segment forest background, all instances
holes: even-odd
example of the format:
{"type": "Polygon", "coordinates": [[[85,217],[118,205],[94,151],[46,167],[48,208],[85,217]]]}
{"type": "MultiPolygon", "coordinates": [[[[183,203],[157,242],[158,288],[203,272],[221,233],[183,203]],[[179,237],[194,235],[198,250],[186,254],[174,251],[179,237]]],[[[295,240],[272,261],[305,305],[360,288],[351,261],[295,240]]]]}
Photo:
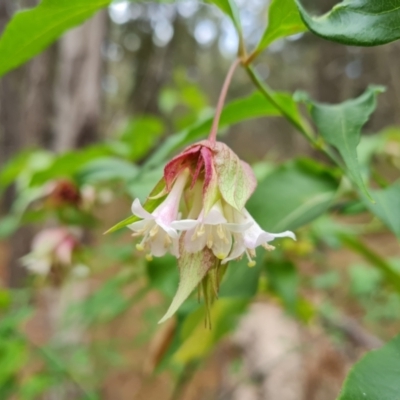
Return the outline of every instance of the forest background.
{"type": "MultiPolygon", "coordinates": [[[[400,147],[400,99],[399,42],[366,47],[329,41],[307,31],[300,18],[258,55],[253,64],[259,80],[280,91],[293,95],[307,125],[322,129],[309,111],[310,105],[335,104],[370,95],[378,100],[363,116],[363,137],[357,149],[360,173],[368,189],[356,184],[335,166],[316,141],[312,144],[258,90],[243,67],[235,73],[221,121],[220,139],[253,166],[260,186],[248,206],[267,231],[294,229],[299,240],[279,240],[275,253],[258,252],[258,267],[249,270],[245,263],[232,263],[212,311],[213,329],[204,328],[204,307],[193,298],[179,311],[177,318],[162,325],[156,325],[176,292],[179,278],[175,260],[168,257],[147,262],[137,251],[127,229],[104,236],[103,232],[129,215],[132,198],[145,198],[159,178],[166,160],[187,144],[207,136],[224,78],[237,53],[240,40],[234,22],[215,5],[188,0],[162,3],[116,1],[64,35],[26,64],[13,68],[10,49],[0,44],[0,189],[1,193],[0,250],[0,399],[227,399],[332,400],[355,400],[351,379],[343,386],[350,369],[365,351],[380,347],[399,333],[400,281],[400,195],[399,191],[400,147]],[[79,228],[80,246],[70,267],[44,275],[29,273],[20,260],[31,252],[32,240],[41,230],[62,226],[79,228]],[[372,195],[380,208],[377,212],[367,195],[372,195]]],[[[280,9],[262,0],[237,1],[244,39],[248,48],[254,48],[263,34],[268,16],[280,9]]],[[[0,34],[20,9],[37,6],[37,0],[0,1],[0,34]]],[[[337,1],[301,2],[315,15],[330,11],[337,1]]],[[[400,371],[400,364],[384,358],[387,378],[400,371]]],[[[361,380],[379,388],[373,369],[361,380]]],[[[298,12],[294,2],[285,0],[285,6],[298,12]]],[[[367,386],[368,399],[377,399],[367,386]]],[[[297,111],[290,110],[292,123],[297,111]]],[[[400,388],[391,382],[393,393],[400,388]]]]}

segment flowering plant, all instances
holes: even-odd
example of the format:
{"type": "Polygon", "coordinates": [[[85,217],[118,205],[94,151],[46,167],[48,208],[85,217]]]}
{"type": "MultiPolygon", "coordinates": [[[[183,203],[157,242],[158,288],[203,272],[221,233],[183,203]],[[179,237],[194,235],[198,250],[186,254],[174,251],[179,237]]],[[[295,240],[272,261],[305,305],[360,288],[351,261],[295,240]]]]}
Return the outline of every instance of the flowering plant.
{"type": "Polygon", "coordinates": [[[166,164],[163,177],[153,190],[143,206],[137,198],[132,205],[133,219],[128,219],[129,224],[123,221],[122,225],[128,226],[133,232],[133,237],[141,237],[141,241],[136,246],[139,251],[145,251],[147,260],[152,260],[153,256],[160,257],[169,252],[177,258],[180,272],[180,282],[178,290],[169,309],[160,322],[164,321],[171,317],[195,288],[202,283],[201,287],[207,308],[218,294],[219,286],[228,262],[246,256],[249,268],[255,266],[256,247],[263,246],[267,251],[275,248],[268,243],[279,237],[289,237],[295,240],[294,232],[271,233],[264,231],[244,207],[257,186],[256,178],[250,166],[236,155],[226,144],[216,141],[219,120],[230,81],[240,60],[234,62],[228,73],[222,89],[209,138],[191,145],[185,149],[166,164]]]}

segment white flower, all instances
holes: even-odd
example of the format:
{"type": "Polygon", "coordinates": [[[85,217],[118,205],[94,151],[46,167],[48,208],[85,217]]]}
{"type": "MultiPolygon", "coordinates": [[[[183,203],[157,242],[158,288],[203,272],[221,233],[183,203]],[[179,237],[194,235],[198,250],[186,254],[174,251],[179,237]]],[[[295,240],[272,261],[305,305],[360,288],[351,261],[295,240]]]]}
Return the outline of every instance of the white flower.
{"type": "Polygon", "coordinates": [[[139,199],[135,199],[132,205],[132,213],[143,220],[130,224],[128,227],[135,232],[132,236],[143,236],[142,241],[136,246],[139,251],[149,250],[147,258],[150,260],[152,256],[160,257],[166,254],[168,250],[175,256],[179,258],[179,234],[174,226],[174,222],[178,219],[179,208],[183,191],[185,187],[189,172],[185,169],[177,178],[171,190],[163,202],[151,213],[145,210],[140,203],[139,199]]]}
{"type": "Polygon", "coordinates": [[[32,243],[32,251],[21,259],[22,265],[32,272],[42,275],[45,275],[49,273],[53,265],[60,265],[67,266],[72,264],[72,254],[78,242],[76,234],[65,228],[51,228],[39,232],[35,237],[32,243]]]}
{"type": "Polygon", "coordinates": [[[201,251],[207,246],[214,254],[219,259],[223,260],[227,257],[231,250],[233,242],[232,234],[243,234],[250,226],[251,222],[247,221],[243,223],[235,223],[235,221],[227,219],[227,215],[230,215],[229,209],[233,208],[227,204],[223,205],[220,199],[213,206],[209,212],[204,217],[204,210],[201,211],[197,220],[184,220],[174,223],[175,228],[181,230],[186,230],[184,241],[185,250],[190,253],[195,253],[201,251]],[[227,213],[224,209],[228,209],[227,213]]]}
{"type": "Polygon", "coordinates": [[[255,256],[255,249],[260,246],[264,247],[267,250],[272,250],[275,248],[268,244],[276,238],[283,237],[289,237],[296,241],[296,237],[294,233],[290,231],[286,231],[281,233],[275,233],[277,234],[267,232],[262,229],[253,218],[245,208],[241,214],[234,209],[234,221],[240,224],[251,223],[249,228],[245,230],[242,234],[234,234],[235,241],[229,256],[221,262],[224,264],[234,259],[240,258],[244,254],[246,255],[249,261],[248,265],[251,267],[255,266],[255,262],[253,259],[255,256]]]}

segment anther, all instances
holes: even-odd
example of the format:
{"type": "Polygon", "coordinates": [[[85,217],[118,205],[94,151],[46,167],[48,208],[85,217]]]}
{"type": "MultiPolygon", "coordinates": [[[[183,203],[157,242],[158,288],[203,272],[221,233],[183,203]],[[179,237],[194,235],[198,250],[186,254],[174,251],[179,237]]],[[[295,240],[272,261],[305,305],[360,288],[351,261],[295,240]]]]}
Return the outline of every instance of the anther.
{"type": "Polygon", "coordinates": [[[271,245],[270,245],[267,243],[263,244],[262,247],[268,251],[272,251],[275,250],[275,247],[271,245]]]}
{"type": "Polygon", "coordinates": [[[144,251],[144,247],[142,243],[138,244],[136,244],[136,249],[139,251],[144,251]]]}

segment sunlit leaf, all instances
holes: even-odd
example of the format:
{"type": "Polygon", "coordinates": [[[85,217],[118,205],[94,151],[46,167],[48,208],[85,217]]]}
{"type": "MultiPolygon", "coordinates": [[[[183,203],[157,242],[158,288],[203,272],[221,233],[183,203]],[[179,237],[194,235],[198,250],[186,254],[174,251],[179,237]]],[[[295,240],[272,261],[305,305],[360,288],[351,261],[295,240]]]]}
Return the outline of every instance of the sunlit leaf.
{"type": "Polygon", "coordinates": [[[268,25],[257,47],[257,52],[261,51],[270,45],[274,41],[280,38],[295,34],[306,30],[306,27],[302,21],[294,0],[273,0],[269,6],[268,19],[268,25]]]}
{"type": "Polygon", "coordinates": [[[374,46],[391,42],[400,39],[400,0],[385,0],[381,1],[373,0],[347,0],[334,6],[331,11],[322,16],[311,16],[305,9],[302,4],[305,0],[295,0],[299,8],[302,18],[309,29],[317,35],[329,40],[345,44],[359,46],[374,46]]]}
{"type": "Polygon", "coordinates": [[[235,0],[205,0],[209,3],[215,4],[218,7],[227,15],[228,15],[234,24],[238,32],[241,32],[242,29],[240,20],[239,11],[237,6],[235,0]]]}
{"type": "Polygon", "coordinates": [[[397,398],[400,392],[400,336],[398,336],[381,348],[377,350],[372,351],[363,357],[352,369],[346,380],[338,399],[339,400],[393,400],[397,398]]]}
{"type": "Polygon", "coordinates": [[[352,179],[363,192],[366,196],[370,196],[361,175],[357,152],[357,147],[360,141],[360,133],[363,126],[368,120],[370,116],[376,107],[376,98],[378,93],[382,92],[382,87],[370,86],[361,96],[356,99],[348,100],[340,104],[325,104],[312,101],[308,99],[312,118],[317,126],[322,137],[339,151],[346,165],[348,172],[352,179]]]}
{"type": "Polygon", "coordinates": [[[43,50],[67,30],[83,22],[94,14],[98,10],[107,6],[112,0],[43,0],[38,6],[32,9],[17,12],[9,23],[0,39],[0,76],[17,67],[36,55],[43,50]]]}

